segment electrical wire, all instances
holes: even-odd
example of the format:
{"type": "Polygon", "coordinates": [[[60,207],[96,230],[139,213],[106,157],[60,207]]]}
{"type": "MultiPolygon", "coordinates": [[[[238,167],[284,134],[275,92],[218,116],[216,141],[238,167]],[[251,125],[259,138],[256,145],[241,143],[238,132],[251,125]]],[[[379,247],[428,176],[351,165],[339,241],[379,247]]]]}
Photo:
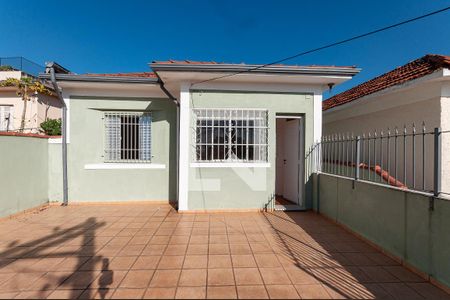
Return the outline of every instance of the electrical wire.
{"type": "Polygon", "coordinates": [[[200,84],[234,76],[244,73],[250,72],[269,66],[281,63],[308,54],[329,48],[346,43],[388,30],[394,28],[410,23],[444,12],[450,10],[450,6],[443,8],[423,15],[409,19],[387,26],[378,29],[362,34],[355,36],[336,42],[322,46],[302,52],[296,54],[270,63],[265,64],[245,70],[212,78],[205,80],[192,84],[192,86],[200,84]]]}

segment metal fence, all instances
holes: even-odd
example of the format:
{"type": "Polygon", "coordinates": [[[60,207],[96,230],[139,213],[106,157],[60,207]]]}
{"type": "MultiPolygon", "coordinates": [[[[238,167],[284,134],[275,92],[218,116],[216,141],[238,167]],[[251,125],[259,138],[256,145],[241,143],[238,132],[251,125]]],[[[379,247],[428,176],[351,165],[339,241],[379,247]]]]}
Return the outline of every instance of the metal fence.
{"type": "Polygon", "coordinates": [[[32,76],[37,77],[39,73],[43,73],[45,71],[45,67],[34,62],[23,57],[0,57],[0,66],[8,66],[15,70],[21,71],[27,74],[32,76]]]}
{"type": "Polygon", "coordinates": [[[379,183],[406,189],[431,193],[435,196],[443,194],[450,195],[442,190],[442,182],[443,178],[446,189],[450,184],[450,180],[442,176],[442,140],[447,141],[450,137],[449,132],[435,128],[429,131],[423,123],[418,129],[414,124],[410,127],[388,129],[384,131],[376,131],[366,134],[355,136],[351,134],[335,134],[323,137],[320,143],[313,145],[306,154],[305,163],[307,176],[315,172],[327,173],[352,178],[356,180],[362,180],[379,183]]]}

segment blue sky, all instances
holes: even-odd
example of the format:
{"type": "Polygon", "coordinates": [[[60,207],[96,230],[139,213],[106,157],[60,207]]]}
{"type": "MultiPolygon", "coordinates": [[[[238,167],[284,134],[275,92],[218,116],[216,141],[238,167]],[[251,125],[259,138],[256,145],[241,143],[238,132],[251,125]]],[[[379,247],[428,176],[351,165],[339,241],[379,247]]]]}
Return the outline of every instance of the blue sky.
{"type": "MultiPolygon", "coordinates": [[[[179,0],[151,1],[82,1],[12,1],[0,0],[0,19],[1,33],[0,56],[23,56],[41,64],[54,60],[76,73],[97,72],[128,72],[148,70],[147,63],[156,60],[179,59],[226,62],[267,63],[306,50],[368,31],[450,5],[450,1],[425,1],[421,0],[379,1],[264,1],[234,1],[183,1],[179,0]]],[[[377,35],[292,60],[290,64],[356,65],[364,70],[350,82],[334,88],[334,94],[428,53],[450,54],[450,11],[442,14],[377,35]]]]}

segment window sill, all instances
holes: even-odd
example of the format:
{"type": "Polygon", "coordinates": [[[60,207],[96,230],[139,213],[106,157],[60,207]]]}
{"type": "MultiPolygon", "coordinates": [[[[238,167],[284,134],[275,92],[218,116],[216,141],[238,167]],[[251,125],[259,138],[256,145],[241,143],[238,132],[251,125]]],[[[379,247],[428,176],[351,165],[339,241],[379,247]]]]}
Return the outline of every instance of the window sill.
{"type": "Polygon", "coordinates": [[[102,170],[121,169],[165,169],[166,165],[165,164],[143,163],[100,163],[98,164],[88,164],[84,165],[84,169],[87,170],[102,170]]]}
{"type": "Polygon", "coordinates": [[[240,163],[238,162],[234,163],[208,162],[201,162],[197,163],[191,163],[190,166],[192,168],[270,168],[270,163],[240,163]]]}

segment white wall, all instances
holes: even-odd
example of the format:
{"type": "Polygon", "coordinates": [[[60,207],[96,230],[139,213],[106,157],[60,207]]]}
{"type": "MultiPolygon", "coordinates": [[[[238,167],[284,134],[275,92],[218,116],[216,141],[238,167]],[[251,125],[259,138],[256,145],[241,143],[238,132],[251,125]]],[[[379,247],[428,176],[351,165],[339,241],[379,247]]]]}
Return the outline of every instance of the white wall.
{"type": "MultiPolygon", "coordinates": [[[[441,97],[442,87],[450,85],[449,81],[430,81],[417,84],[409,84],[399,89],[392,90],[388,93],[383,93],[366,97],[358,101],[323,112],[323,136],[341,133],[359,135],[377,132],[378,136],[383,129],[385,136],[388,128],[393,132],[396,126],[401,134],[405,124],[409,134],[411,132],[412,123],[416,125],[417,132],[421,131],[423,121],[427,132],[433,131],[434,127],[440,127],[444,130],[450,130],[450,98],[441,97]]],[[[425,169],[425,189],[433,189],[433,141],[432,136],[426,136],[425,141],[426,146],[425,169]]],[[[447,150],[450,145],[450,134],[443,134],[443,141],[442,190],[450,192],[450,169],[445,166],[450,166],[450,154],[446,154],[447,150]]],[[[416,186],[420,188],[423,179],[422,164],[422,138],[416,137],[416,186]]],[[[406,180],[408,187],[413,183],[412,168],[412,138],[406,137],[406,180]]],[[[398,142],[398,165],[397,178],[404,182],[403,169],[403,137],[399,137],[398,142]]],[[[391,174],[394,175],[394,140],[391,138],[391,174]]],[[[367,154],[364,150],[362,161],[368,162],[367,154]]],[[[384,146],[384,158],[386,159],[387,146],[384,146]]],[[[375,159],[371,155],[371,165],[375,159]]],[[[379,152],[379,145],[375,146],[379,152]]]]}

